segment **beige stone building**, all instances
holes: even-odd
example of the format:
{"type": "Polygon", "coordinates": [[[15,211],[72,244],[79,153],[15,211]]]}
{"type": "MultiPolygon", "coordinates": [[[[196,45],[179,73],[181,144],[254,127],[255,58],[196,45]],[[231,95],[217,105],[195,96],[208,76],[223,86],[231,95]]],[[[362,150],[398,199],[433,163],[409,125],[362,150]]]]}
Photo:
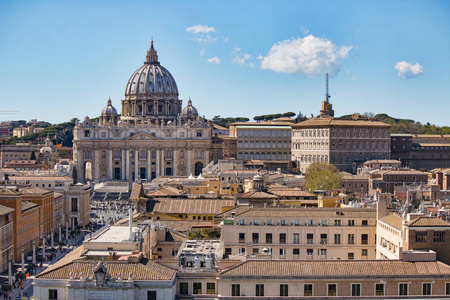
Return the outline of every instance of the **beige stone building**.
{"type": "Polygon", "coordinates": [[[437,259],[445,263],[450,263],[450,252],[448,251],[450,244],[450,223],[437,217],[426,216],[422,213],[408,213],[403,217],[386,209],[387,204],[386,201],[379,200],[377,204],[377,243],[376,248],[377,250],[376,259],[404,259],[405,251],[434,251],[437,259]]]}
{"type": "Polygon", "coordinates": [[[306,172],[310,164],[316,162],[327,162],[333,164],[341,171],[356,173],[357,167],[362,163],[368,160],[379,159],[390,159],[390,125],[386,124],[382,122],[365,119],[354,119],[314,118],[303,122],[292,125],[292,159],[296,164],[302,173],[306,172]]]}
{"type": "Polygon", "coordinates": [[[375,259],[375,253],[376,213],[375,209],[362,208],[248,208],[241,207],[236,212],[232,210],[223,215],[224,220],[221,230],[226,254],[231,255],[261,256],[274,259],[318,260],[329,259],[356,260],[375,259]]]}
{"type": "MultiPolygon", "coordinates": [[[[260,160],[265,167],[271,170],[277,170],[278,167],[286,171],[291,154],[291,126],[294,120],[282,118],[282,120],[278,120],[264,122],[236,123],[231,124],[229,130],[229,138],[235,140],[236,152],[236,159],[241,160],[260,160]]],[[[228,149],[223,153],[234,153],[234,150],[228,149]]]]}
{"type": "Polygon", "coordinates": [[[77,173],[77,182],[88,181],[119,180],[130,181],[138,178],[150,180],[160,176],[186,176],[190,174],[199,175],[204,167],[210,162],[213,156],[212,145],[212,125],[199,116],[190,99],[187,106],[182,110],[182,100],[178,100],[178,90],[175,80],[167,69],[160,65],[157,53],[152,44],[147,54],[144,64],[133,73],[126,86],[125,97],[121,105],[122,110],[120,116],[109,99],[98,121],[92,122],[87,116],[83,122],[77,122],[74,131],[74,140],[73,155],[77,173]]]}

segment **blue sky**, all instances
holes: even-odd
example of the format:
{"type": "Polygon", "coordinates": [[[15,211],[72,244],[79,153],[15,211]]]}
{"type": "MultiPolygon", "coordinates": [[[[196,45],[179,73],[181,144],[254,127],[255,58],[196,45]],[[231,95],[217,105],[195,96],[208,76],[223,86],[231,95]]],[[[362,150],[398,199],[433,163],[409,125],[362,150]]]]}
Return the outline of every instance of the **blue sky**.
{"type": "Polygon", "coordinates": [[[0,2],[0,121],[35,118],[53,123],[65,122],[73,118],[98,117],[109,96],[119,112],[127,81],[132,73],[142,65],[152,37],[161,63],[174,75],[184,107],[190,97],[201,115],[211,119],[214,115],[252,118],[257,115],[291,111],[317,115],[325,93],[325,72],[330,72],[330,93],[336,116],[358,112],[386,113],[397,118],[408,118],[440,125],[449,125],[448,118],[450,86],[450,1],[177,1],[4,1],[0,2]]]}

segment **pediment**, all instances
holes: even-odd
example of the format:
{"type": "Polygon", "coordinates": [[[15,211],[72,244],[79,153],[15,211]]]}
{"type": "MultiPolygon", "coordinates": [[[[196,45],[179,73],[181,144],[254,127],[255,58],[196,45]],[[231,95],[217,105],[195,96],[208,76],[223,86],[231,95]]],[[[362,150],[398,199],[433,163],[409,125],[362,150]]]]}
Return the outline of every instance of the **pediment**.
{"type": "Polygon", "coordinates": [[[140,132],[126,139],[127,140],[131,141],[132,140],[161,140],[147,133],[141,132],[140,132]]]}

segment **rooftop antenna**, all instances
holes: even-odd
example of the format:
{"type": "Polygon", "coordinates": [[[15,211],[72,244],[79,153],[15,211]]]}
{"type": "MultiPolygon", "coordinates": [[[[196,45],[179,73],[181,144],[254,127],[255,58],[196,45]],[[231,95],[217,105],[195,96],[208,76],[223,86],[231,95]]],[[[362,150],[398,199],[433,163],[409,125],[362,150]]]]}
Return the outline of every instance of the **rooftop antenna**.
{"type": "Polygon", "coordinates": [[[325,100],[328,104],[328,100],[331,96],[329,94],[329,87],[328,78],[329,74],[327,72],[326,75],[326,98],[325,100]]]}

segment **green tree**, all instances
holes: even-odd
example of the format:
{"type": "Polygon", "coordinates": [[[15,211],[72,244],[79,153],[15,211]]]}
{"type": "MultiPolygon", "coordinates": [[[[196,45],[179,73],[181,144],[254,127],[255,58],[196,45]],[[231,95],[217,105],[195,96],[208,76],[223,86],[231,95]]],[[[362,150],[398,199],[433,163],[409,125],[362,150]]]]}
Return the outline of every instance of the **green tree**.
{"type": "Polygon", "coordinates": [[[324,162],[315,162],[310,165],[307,170],[305,174],[305,179],[306,183],[305,185],[306,189],[312,192],[316,190],[325,190],[329,191],[340,187],[342,182],[341,175],[338,169],[334,165],[324,162]]]}

